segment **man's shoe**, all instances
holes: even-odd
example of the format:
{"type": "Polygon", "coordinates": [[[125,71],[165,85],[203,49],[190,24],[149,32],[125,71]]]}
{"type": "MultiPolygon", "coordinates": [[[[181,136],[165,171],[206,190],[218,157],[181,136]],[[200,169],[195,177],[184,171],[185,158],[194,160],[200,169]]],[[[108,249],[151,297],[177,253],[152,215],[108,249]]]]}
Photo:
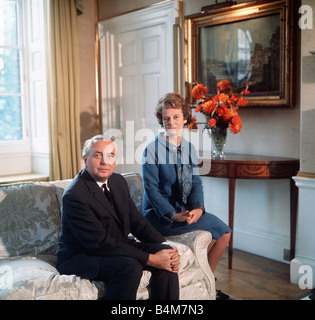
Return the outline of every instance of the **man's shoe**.
{"type": "Polygon", "coordinates": [[[228,300],[230,299],[229,295],[228,295],[224,293],[220,290],[216,290],[216,300],[228,300]]]}

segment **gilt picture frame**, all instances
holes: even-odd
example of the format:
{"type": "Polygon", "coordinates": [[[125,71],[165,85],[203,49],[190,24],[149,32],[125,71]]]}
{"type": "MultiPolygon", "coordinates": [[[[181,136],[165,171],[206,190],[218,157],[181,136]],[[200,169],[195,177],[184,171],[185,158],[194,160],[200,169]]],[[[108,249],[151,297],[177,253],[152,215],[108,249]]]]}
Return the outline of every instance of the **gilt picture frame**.
{"type": "Polygon", "coordinates": [[[191,90],[196,82],[206,85],[211,95],[216,95],[216,83],[224,79],[230,80],[234,92],[240,92],[245,89],[246,83],[249,83],[250,94],[245,97],[249,104],[245,107],[293,107],[294,94],[293,71],[294,66],[293,45],[292,0],[278,0],[276,1],[262,1],[233,5],[229,7],[203,12],[185,17],[185,90],[187,100],[192,104],[191,90]]]}

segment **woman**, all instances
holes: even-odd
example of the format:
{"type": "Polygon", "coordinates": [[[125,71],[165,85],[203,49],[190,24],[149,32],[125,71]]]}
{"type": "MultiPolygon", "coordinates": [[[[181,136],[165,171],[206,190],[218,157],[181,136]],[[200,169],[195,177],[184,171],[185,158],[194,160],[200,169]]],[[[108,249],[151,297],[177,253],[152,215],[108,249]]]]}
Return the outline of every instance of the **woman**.
{"type": "Polygon", "coordinates": [[[199,176],[196,155],[194,148],[189,142],[182,137],[184,127],[192,121],[191,110],[189,106],[181,95],[173,93],[168,93],[160,100],[156,108],[155,113],[159,123],[165,128],[165,132],[158,135],[144,150],[142,168],[144,188],[143,213],[153,226],[165,236],[181,234],[196,230],[206,230],[212,233],[213,239],[208,248],[208,260],[211,270],[214,271],[226,248],[232,231],[225,223],[212,214],[205,212],[204,206],[203,187],[199,176]]]}

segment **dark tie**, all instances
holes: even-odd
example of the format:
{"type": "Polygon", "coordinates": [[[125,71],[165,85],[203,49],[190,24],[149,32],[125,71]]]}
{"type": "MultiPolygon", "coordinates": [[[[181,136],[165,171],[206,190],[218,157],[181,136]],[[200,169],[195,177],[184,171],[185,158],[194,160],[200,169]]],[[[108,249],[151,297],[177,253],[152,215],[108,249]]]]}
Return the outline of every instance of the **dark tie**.
{"type": "Polygon", "coordinates": [[[114,204],[111,192],[108,190],[106,184],[103,184],[102,187],[103,187],[105,196],[106,196],[110,203],[113,208],[114,204]]]}
{"type": "Polygon", "coordinates": [[[111,191],[108,190],[106,184],[103,184],[102,186],[104,190],[104,193],[107,198],[109,201],[111,205],[111,206],[115,212],[120,222],[122,221],[122,218],[116,207],[111,191]]]}

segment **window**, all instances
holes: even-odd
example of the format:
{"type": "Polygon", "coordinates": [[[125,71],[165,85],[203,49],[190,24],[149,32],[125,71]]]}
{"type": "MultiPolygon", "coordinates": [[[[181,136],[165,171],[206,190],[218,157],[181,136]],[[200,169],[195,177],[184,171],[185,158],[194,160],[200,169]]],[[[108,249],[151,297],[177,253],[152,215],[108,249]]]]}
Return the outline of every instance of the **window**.
{"type": "Polygon", "coordinates": [[[23,58],[23,46],[21,36],[21,28],[20,23],[21,21],[19,3],[16,1],[1,1],[0,4],[0,141],[15,141],[23,139],[22,100],[22,92],[21,80],[23,73],[23,64],[21,63],[23,58]]]}
{"type": "Polygon", "coordinates": [[[0,175],[5,175],[35,172],[48,174],[48,152],[47,105],[45,60],[44,9],[44,0],[0,0],[0,175]]]}

